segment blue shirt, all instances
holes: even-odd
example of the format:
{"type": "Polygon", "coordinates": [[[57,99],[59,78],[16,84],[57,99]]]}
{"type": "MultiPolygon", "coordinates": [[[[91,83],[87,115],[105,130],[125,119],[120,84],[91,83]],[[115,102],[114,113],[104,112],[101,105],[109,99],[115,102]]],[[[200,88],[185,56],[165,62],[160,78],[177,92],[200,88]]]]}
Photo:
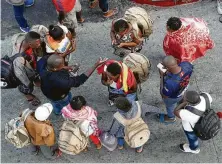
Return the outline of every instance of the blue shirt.
{"type": "Polygon", "coordinates": [[[163,85],[162,93],[166,96],[170,98],[176,98],[182,96],[183,91],[186,89],[189,83],[190,78],[193,71],[193,66],[191,63],[187,62],[182,62],[178,65],[181,67],[181,72],[177,74],[173,74],[169,72],[164,76],[163,85]]]}

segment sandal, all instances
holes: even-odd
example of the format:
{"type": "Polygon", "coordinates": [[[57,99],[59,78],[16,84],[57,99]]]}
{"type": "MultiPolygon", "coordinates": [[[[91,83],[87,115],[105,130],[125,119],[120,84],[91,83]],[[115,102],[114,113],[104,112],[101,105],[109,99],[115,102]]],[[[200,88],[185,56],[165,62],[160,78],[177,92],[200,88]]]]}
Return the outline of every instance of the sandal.
{"type": "Polygon", "coordinates": [[[143,146],[141,146],[141,147],[136,149],[137,154],[138,153],[141,153],[143,150],[143,146]]]}
{"type": "Polygon", "coordinates": [[[52,151],[52,155],[53,157],[56,153],[56,158],[58,158],[62,156],[62,151],[58,148],[52,151]]]}
{"type": "Polygon", "coordinates": [[[38,155],[40,151],[40,147],[38,146],[34,146],[35,148],[34,152],[33,150],[32,152],[36,155],[38,155]]]}
{"type": "Polygon", "coordinates": [[[104,13],[103,17],[108,18],[118,13],[118,9],[117,8],[113,8],[115,9],[110,10],[105,13],[104,13]]]}
{"type": "Polygon", "coordinates": [[[41,102],[37,97],[34,97],[34,98],[27,101],[31,103],[31,105],[35,106],[39,106],[41,103],[41,102]]]}
{"type": "Polygon", "coordinates": [[[82,23],[86,20],[83,18],[81,18],[77,20],[79,24],[80,23],[82,23]]]}
{"type": "Polygon", "coordinates": [[[166,125],[175,123],[176,119],[176,117],[172,118],[168,118],[171,120],[165,120],[165,116],[167,115],[162,113],[157,115],[157,120],[158,118],[160,122],[166,124],[166,125]]]}
{"type": "Polygon", "coordinates": [[[93,0],[95,1],[90,2],[89,8],[93,9],[94,8],[98,5],[99,1],[97,0],[93,0]]]}

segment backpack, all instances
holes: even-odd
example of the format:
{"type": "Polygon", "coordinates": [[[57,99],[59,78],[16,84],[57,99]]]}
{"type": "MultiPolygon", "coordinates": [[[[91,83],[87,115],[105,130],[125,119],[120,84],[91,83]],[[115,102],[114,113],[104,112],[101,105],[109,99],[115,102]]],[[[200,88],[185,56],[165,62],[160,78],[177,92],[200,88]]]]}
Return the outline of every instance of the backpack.
{"type": "Polygon", "coordinates": [[[22,116],[20,117],[15,118],[9,121],[9,122],[5,124],[5,139],[12,144],[17,148],[21,148],[29,145],[30,143],[30,138],[27,130],[24,125],[24,123],[29,114],[31,114],[33,111],[29,109],[25,109],[27,110],[23,111],[22,116]]]}
{"type": "MultiPolygon", "coordinates": [[[[19,53],[20,53],[21,48],[22,44],[23,40],[24,41],[26,33],[18,33],[13,35],[11,40],[13,48],[12,55],[19,53]]],[[[45,26],[41,25],[35,25],[31,27],[30,31],[32,31],[36,32],[40,34],[40,38],[42,42],[43,41],[45,36],[48,32],[48,30],[45,26]]]]}
{"type": "Polygon", "coordinates": [[[151,64],[147,57],[139,53],[130,53],[130,54],[123,58],[123,63],[125,63],[130,69],[133,72],[138,84],[145,82],[148,79],[151,67],[151,64]]]}
{"type": "Polygon", "coordinates": [[[124,19],[126,19],[132,26],[135,31],[135,37],[139,38],[138,37],[138,33],[139,29],[140,29],[142,33],[142,37],[147,38],[153,33],[153,29],[152,31],[153,26],[153,22],[152,20],[146,11],[146,10],[140,7],[132,7],[127,10],[126,11],[124,15],[124,19]]]}
{"type": "Polygon", "coordinates": [[[135,117],[135,118],[128,120],[124,118],[123,117],[119,112],[117,112],[114,114],[114,118],[116,118],[124,127],[125,125],[124,131],[125,135],[124,138],[126,142],[130,147],[135,148],[139,147],[143,145],[148,141],[150,134],[150,132],[148,126],[143,120],[141,117],[141,109],[140,104],[136,101],[138,109],[138,111],[135,117]]]}
{"type": "Polygon", "coordinates": [[[28,56],[24,53],[21,54],[19,53],[11,57],[8,57],[7,55],[2,58],[1,59],[1,89],[6,89],[15,88],[19,85],[19,81],[15,75],[14,73],[13,62],[17,57],[21,57],[21,56],[25,58],[25,63],[27,59],[28,61],[28,56]]]}
{"type": "Polygon", "coordinates": [[[88,139],[81,131],[78,125],[73,122],[74,121],[66,120],[63,124],[60,130],[59,138],[58,141],[59,149],[63,152],[67,154],[74,155],[78,154],[85,149],[88,143],[88,139]]]}
{"type": "Polygon", "coordinates": [[[200,116],[200,118],[196,124],[195,125],[193,129],[193,130],[197,137],[198,137],[202,140],[208,140],[212,138],[217,135],[221,126],[219,117],[218,116],[212,108],[211,110],[209,98],[207,94],[203,93],[199,94],[202,96],[203,96],[206,102],[206,109],[204,112],[197,109],[191,106],[188,106],[189,109],[190,107],[189,111],[196,115],[200,116]]]}

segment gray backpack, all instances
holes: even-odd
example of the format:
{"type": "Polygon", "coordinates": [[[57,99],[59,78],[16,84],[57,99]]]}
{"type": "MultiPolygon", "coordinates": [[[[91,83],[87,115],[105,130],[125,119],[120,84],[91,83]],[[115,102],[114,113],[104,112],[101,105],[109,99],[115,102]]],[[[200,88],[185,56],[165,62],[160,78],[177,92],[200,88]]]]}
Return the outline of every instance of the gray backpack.
{"type": "Polygon", "coordinates": [[[21,148],[29,145],[30,143],[30,137],[27,130],[24,125],[24,123],[29,114],[31,114],[33,111],[29,109],[25,109],[27,110],[24,110],[21,117],[17,117],[11,120],[5,124],[5,139],[12,144],[17,148],[21,148]]]}

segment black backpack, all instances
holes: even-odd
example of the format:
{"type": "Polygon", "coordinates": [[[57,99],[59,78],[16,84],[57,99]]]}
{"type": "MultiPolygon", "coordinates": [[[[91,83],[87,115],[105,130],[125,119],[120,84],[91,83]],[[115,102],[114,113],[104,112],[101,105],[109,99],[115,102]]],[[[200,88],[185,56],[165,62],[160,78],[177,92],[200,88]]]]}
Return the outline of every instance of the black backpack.
{"type": "Polygon", "coordinates": [[[20,82],[17,77],[16,77],[14,73],[13,62],[16,58],[21,56],[25,58],[25,63],[27,59],[27,55],[24,53],[19,53],[17,54],[16,54],[11,57],[7,56],[7,55],[2,58],[1,59],[1,89],[5,89],[16,88],[20,83],[20,82]]]}
{"type": "Polygon", "coordinates": [[[206,108],[205,112],[203,112],[191,106],[188,106],[190,112],[191,112],[196,115],[200,116],[200,118],[196,124],[195,125],[193,129],[193,130],[197,137],[198,137],[202,140],[208,140],[212,138],[217,135],[221,126],[219,117],[218,116],[212,108],[211,110],[209,98],[207,94],[203,93],[199,94],[202,96],[203,96],[206,102],[206,108]]]}

